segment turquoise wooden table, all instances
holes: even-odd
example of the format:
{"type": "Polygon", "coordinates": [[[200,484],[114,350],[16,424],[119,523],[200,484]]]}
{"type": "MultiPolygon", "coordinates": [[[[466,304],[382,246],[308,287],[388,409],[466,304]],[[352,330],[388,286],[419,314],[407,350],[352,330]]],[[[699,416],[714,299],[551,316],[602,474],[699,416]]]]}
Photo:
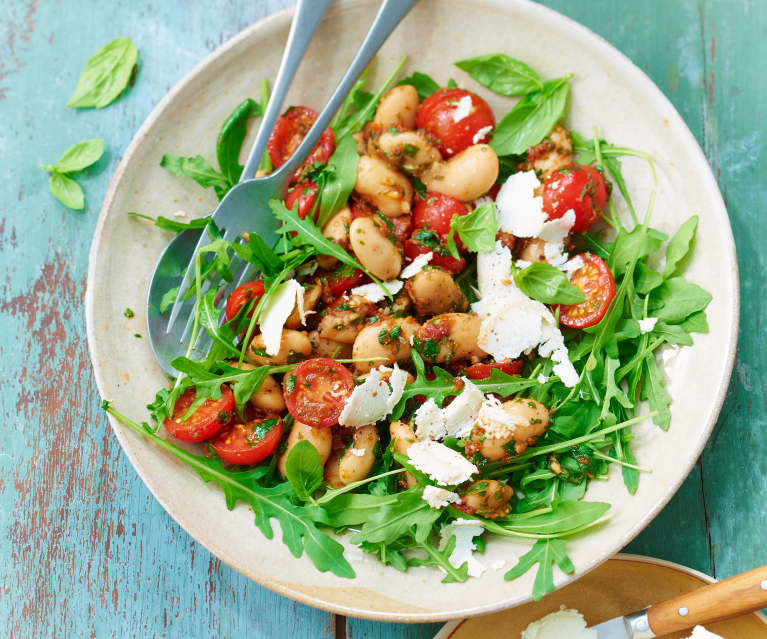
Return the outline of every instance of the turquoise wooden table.
{"type": "MultiPolygon", "coordinates": [[[[0,375],[0,636],[13,638],[158,637],[431,638],[439,625],[406,626],[340,618],[284,599],[238,575],[196,544],[156,503],[122,453],[101,412],[87,352],[83,306],[88,250],[101,201],[120,157],[137,128],[166,91],[211,50],[249,24],[291,3],[287,0],[233,0],[215,3],[185,0],[102,2],[94,0],[4,0],[0,17],[0,256],[0,353],[4,371],[0,375]],[[105,110],[79,112],[64,107],[86,59],[108,40],[128,34],[140,49],[140,69],[134,88],[105,110]],[[70,144],[88,137],[104,137],[108,152],[80,179],[88,196],[83,213],[70,212],[51,197],[41,163],[52,163],[70,144]]],[[[764,106],[767,102],[767,7],[763,0],[579,0],[546,0],[546,4],[584,23],[633,59],[672,100],[703,147],[725,195],[737,243],[742,279],[741,337],[736,366],[721,418],[700,461],[667,509],[628,547],[629,551],[670,559],[721,578],[767,561],[767,422],[765,415],[766,348],[762,321],[767,199],[764,106]]]]}

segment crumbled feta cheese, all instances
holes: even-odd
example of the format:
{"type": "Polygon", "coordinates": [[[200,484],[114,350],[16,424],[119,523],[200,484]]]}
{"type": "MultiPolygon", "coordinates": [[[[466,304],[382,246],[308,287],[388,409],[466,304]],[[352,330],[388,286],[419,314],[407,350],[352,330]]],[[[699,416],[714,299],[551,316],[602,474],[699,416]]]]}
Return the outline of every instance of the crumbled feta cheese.
{"type": "Polygon", "coordinates": [[[407,373],[396,368],[392,371],[384,366],[370,371],[369,375],[361,385],[355,387],[352,393],[347,399],[339,418],[339,424],[343,426],[356,427],[373,424],[388,415],[401,397],[404,387],[407,373]],[[390,379],[392,387],[381,377],[381,373],[391,371],[390,379]]]}
{"type": "Polygon", "coordinates": [[[434,255],[433,251],[428,253],[420,254],[414,258],[412,262],[401,271],[400,278],[405,279],[411,278],[421,271],[432,259],[434,255]]]}
{"type": "Polygon", "coordinates": [[[472,555],[475,548],[474,538],[484,533],[484,528],[476,520],[464,519],[458,519],[442,527],[439,545],[439,549],[443,550],[454,535],[456,541],[455,546],[448,560],[452,566],[458,568],[468,561],[468,575],[474,577],[480,577],[485,570],[485,566],[472,555]]]}
{"type": "Polygon", "coordinates": [[[499,571],[504,570],[508,562],[504,559],[501,559],[491,564],[490,568],[495,571],[499,571]]]}
{"type": "Polygon", "coordinates": [[[509,413],[502,408],[501,403],[496,397],[488,397],[484,402],[481,407],[474,426],[482,429],[486,438],[499,439],[505,439],[510,436],[514,428],[514,424],[509,413]]]}
{"type": "Polygon", "coordinates": [[[386,296],[382,287],[383,286],[393,295],[399,292],[403,286],[403,282],[399,280],[391,280],[382,282],[382,286],[376,283],[365,284],[351,289],[351,294],[361,296],[373,303],[377,303],[383,300],[386,296]]]}
{"type": "Polygon", "coordinates": [[[480,128],[475,134],[472,139],[472,144],[479,144],[482,139],[493,129],[493,125],[487,125],[487,126],[480,128]]]}
{"type": "Polygon", "coordinates": [[[433,440],[442,439],[446,436],[447,432],[445,421],[441,408],[439,408],[433,398],[429,398],[428,400],[419,406],[414,415],[416,427],[415,436],[420,440],[433,440]]]}
{"type": "Polygon", "coordinates": [[[186,212],[182,210],[179,210],[173,213],[173,217],[178,218],[185,218],[186,216],[186,212]]]}
{"type": "Polygon", "coordinates": [[[548,381],[549,377],[543,374],[539,374],[537,377],[537,381],[541,384],[544,384],[548,381]]]}
{"type": "Polygon", "coordinates": [[[693,628],[692,635],[686,639],[724,639],[719,635],[715,634],[707,630],[705,627],[698,625],[693,628]]]}
{"type": "Polygon", "coordinates": [[[268,355],[276,355],[280,349],[282,333],[285,322],[297,305],[301,322],[305,322],[305,315],[303,306],[304,288],[296,280],[292,279],[280,284],[261,312],[259,318],[259,323],[264,342],[264,349],[268,355]]]}
{"type": "Polygon", "coordinates": [[[584,258],[580,255],[576,255],[565,264],[563,270],[570,276],[585,265],[584,258]]]}
{"type": "Polygon", "coordinates": [[[538,237],[547,219],[543,209],[542,196],[534,196],[535,189],[541,185],[533,170],[525,172],[519,172],[511,175],[499,190],[496,200],[499,226],[499,230],[512,234],[517,237],[538,237]]]}
{"type": "Polygon", "coordinates": [[[346,451],[355,456],[361,457],[365,454],[365,450],[352,447],[346,451]]]}
{"type": "Polygon", "coordinates": [[[455,109],[452,113],[452,120],[457,123],[471,114],[473,106],[471,96],[466,95],[459,99],[455,109]]]}
{"type": "Polygon", "coordinates": [[[586,628],[586,622],[582,614],[575,610],[563,608],[561,610],[551,613],[532,623],[522,632],[521,639],[560,639],[564,638],[571,639],[598,639],[598,631],[586,628]]]}
{"type": "Polygon", "coordinates": [[[461,377],[464,385],[463,390],[442,412],[448,436],[462,438],[469,435],[482,405],[485,400],[483,393],[467,377],[461,377]]]}
{"type": "Polygon", "coordinates": [[[472,475],[479,472],[477,467],[456,451],[440,443],[430,440],[414,442],[408,449],[407,454],[415,468],[426,474],[440,485],[458,485],[470,479],[472,475]]]}
{"type": "Polygon", "coordinates": [[[433,509],[440,509],[445,507],[452,503],[460,503],[461,498],[457,493],[441,488],[429,485],[424,488],[423,494],[423,498],[433,509]]]}
{"type": "Polygon", "coordinates": [[[640,330],[640,334],[645,334],[651,332],[654,328],[658,321],[658,317],[648,317],[643,319],[638,320],[640,330]]]}

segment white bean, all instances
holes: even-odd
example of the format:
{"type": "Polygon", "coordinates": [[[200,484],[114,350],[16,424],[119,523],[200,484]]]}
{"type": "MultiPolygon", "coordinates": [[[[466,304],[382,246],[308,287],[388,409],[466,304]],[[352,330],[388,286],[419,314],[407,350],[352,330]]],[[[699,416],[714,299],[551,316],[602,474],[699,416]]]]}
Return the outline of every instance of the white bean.
{"type": "Polygon", "coordinates": [[[320,455],[323,464],[327,461],[331,454],[333,440],[332,439],[332,432],[330,428],[314,428],[301,422],[295,421],[286,441],[286,449],[280,457],[277,464],[280,474],[284,477],[286,476],[285,467],[288,454],[293,446],[300,441],[305,440],[312,444],[320,455]]]}
{"type": "Polygon", "coordinates": [[[394,362],[406,362],[410,359],[411,349],[410,340],[419,328],[418,322],[410,316],[403,318],[386,318],[365,327],[360,331],[355,340],[352,351],[352,357],[357,360],[372,358],[384,358],[373,361],[359,361],[354,364],[357,372],[364,373],[381,365],[388,365],[394,362]],[[394,336],[391,331],[395,331],[394,336]]]}
{"type": "Polygon", "coordinates": [[[363,266],[374,275],[383,280],[389,280],[398,276],[402,267],[402,255],[399,249],[377,221],[371,217],[360,217],[353,221],[350,228],[350,244],[355,254],[363,266]]]}
{"type": "Polygon", "coordinates": [[[417,314],[421,316],[438,314],[453,311],[465,311],[468,307],[468,302],[462,293],[460,288],[448,272],[438,268],[429,268],[419,272],[405,283],[405,288],[408,294],[413,301],[417,314]]]}
{"type": "Polygon", "coordinates": [[[416,114],[419,104],[419,97],[414,85],[401,85],[391,89],[382,97],[374,117],[374,124],[382,128],[401,126],[407,129],[414,129],[416,121],[416,114]]]}
{"type": "Polygon", "coordinates": [[[277,354],[273,356],[263,356],[265,345],[262,334],[254,336],[246,353],[248,360],[259,365],[283,365],[311,355],[312,351],[312,345],[306,333],[285,328],[282,333],[280,348],[277,354]]]}
{"type": "Polygon", "coordinates": [[[375,463],[375,450],[380,438],[377,428],[373,424],[355,429],[351,447],[344,449],[339,461],[338,472],[340,481],[345,485],[366,478],[375,463]],[[362,451],[361,455],[354,452],[355,451],[362,451]]]}
{"type": "Polygon", "coordinates": [[[397,217],[410,212],[413,195],[413,188],[407,177],[387,164],[384,160],[366,155],[359,160],[355,191],[372,206],[388,217],[397,217]]]}
{"type": "Polygon", "coordinates": [[[428,190],[435,191],[449,195],[463,202],[472,201],[485,194],[493,185],[498,177],[499,169],[499,161],[495,151],[487,144],[478,144],[469,147],[446,162],[436,163],[427,171],[422,174],[421,178],[428,190]]]}

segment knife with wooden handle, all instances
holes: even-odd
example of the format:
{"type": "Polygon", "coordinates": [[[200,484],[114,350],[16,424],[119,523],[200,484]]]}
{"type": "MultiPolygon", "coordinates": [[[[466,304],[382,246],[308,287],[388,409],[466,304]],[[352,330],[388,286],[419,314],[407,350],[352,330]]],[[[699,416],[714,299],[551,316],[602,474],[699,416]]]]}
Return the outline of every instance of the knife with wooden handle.
{"type": "Polygon", "coordinates": [[[758,610],[767,606],[767,564],[722,581],[653,605],[646,609],[626,616],[613,619],[593,627],[598,632],[598,639],[649,639],[700,625],[712,623],[758,610]]]}

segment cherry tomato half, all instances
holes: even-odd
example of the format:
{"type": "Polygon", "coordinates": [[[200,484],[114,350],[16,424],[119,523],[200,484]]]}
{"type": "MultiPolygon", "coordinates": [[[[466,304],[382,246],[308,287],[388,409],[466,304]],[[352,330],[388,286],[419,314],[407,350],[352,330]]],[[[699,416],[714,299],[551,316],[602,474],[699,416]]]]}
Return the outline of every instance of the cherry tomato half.
{"type": "Polygon", "coordinates": [[[344,406],[345,401],[352,393],[354,386],[353,378],[347,369],[342,365],[329,358],[313,358],[303,362],[291,372],[286,373],[283,382],[283,393],[289,412],[296,420],[313,427],[326,428],[336,424],[344,406]]]}
{"type": "MultiPolygon", "coordinates": [[[[298,215],[301,219],[305,219],[311,212],[315,205],[316,197],[318,190],[317,186],[313,181],[306,180],[298,184],[289,190],[285,198],[285,204],[286,208],[292,211],[295,207],[297,201],[298,203],[298,215]]],[[[312,218],[316,220],[317,214],[317,210],[312,218]]]]}
{"type": "Polygon", "coordinates": [[[481,363],[471,365],[466,370],[466,376],[470,379],[480,380],[489,378],[493,369],[497,369],[509,375],[517,376],[521,373],[523,365],[522,360],[515,360],[508,362],[487,364],[481,363]]]}
{"type": "Polygon", "coordinates": [[[570,276],[570,282],[585,294],[586,300],[576,305],[560,306],[560,323],[571,328],[583,329],[599,323],[605,315],[616,293],[616,287],[613,275],[605,262],[599,257],[592,254],[581,254],[585,264],[570,276]]]}
{"type": "Polygon", "coordinates": [[[584,232],[603,215],[609,194],[603,174],[599,169],[591,166],[574,164],[559,169],[548,175],[543,186],[543,208],[550,220],[560,218],[571,208],[575,214],[575,223],[571,230],[578,232],[584,232]]]}
{"type": "Polygon", "coordinates": [[[252,420],[245,424],[239,423],[234,423],[221,430],[211,442],[211,446],[223,461],[237,465],[251,465],[259,463],[275,451],[280,441],[282,434],[282,420],[277,416],[252,420]]]}
{"type": "Polygon", "coordinates": [[[265,290],[264,282],[260,280],[245,283],[239,286],[232,292],[227,300],[225,308],[225,313],[227,321],[231,321],[239,312],[244,305],[248,303],[251,299],[255,299],[253,306],[247,315],[248,318],[252,317],[252,313],[255,306],[263,295],[265,290]]]}
{"type": "Polygon", "coordinates": [[[166,419],[164,423],[165,429],[175,438],[188,442],[199,442],[211,438],[230,422],[235,404],[234,395],[228,385],[221,385],[221,398],[217,400],[206,399],[192,414],[188,419],[183,420],[196,397],[196,388],[190,388],[184,391],[176,401],[172,417],[166,419]]]}
{"type": "Polygon", "coordinates": [[[448,158],[475,144],[488,142],[489,138],[487,127],[495,127],[495,121],[493,113],[487,102],[477,95],[462,89],[441,89],[425,99],[419,107],[417,114],[417,127],[425,130],[439,141],[439,149],[443,157],[448,158]],[[478,135],[482,129],[487,129],[482,134],[478,135]]]}
{"type": "Polygon", "coordinates": [[[466,260],[462,258],[457,259],[452,257],[448,252],[446,246],[440,243],[435,244],[432,237],[427,246],[418,238],[428,236],[428,229],[417,229],[404,244],[404,252],[406,257],[411,261],[419,255],[430,253],[434,255],[428,264],[441,267],[455,275],[461,272],[466,266],[466,260]]]}
{"type": "MultiPolygon", "coordinates": [[[[303,106],[295,106],[286,110],[276,123],[267,145],[267,150],[274,169],[281,167],[297,148],[317,118],[317,112],[313,109],[303,106]]],[[[304,165],[310,165],[314,163],[326,163],[332,154],[335,147],[335,140],[333,132],[328,128],[322,134],[319,141],[307,158],[304,165]]]]}
{"type": "Polygon", "coordinates": [[[413,209],[412,222],[414,229],[420,229],[425,225],[445,240],[449,234],[451,221],[454,216],[464,216],[469,212],[461,202],[452,196],[436,192],[428,191],[423,198],[417,198],[413,209]]]}
{"type": "Polygon", "coordinates": [[[329,294],[334,299],[342,295],[347,291],[362,284],[366,276],[364,272],[356,268],[351,275],[345,276],[339,276],[333,275],[327,278],[327,286],[329,294]]]}

